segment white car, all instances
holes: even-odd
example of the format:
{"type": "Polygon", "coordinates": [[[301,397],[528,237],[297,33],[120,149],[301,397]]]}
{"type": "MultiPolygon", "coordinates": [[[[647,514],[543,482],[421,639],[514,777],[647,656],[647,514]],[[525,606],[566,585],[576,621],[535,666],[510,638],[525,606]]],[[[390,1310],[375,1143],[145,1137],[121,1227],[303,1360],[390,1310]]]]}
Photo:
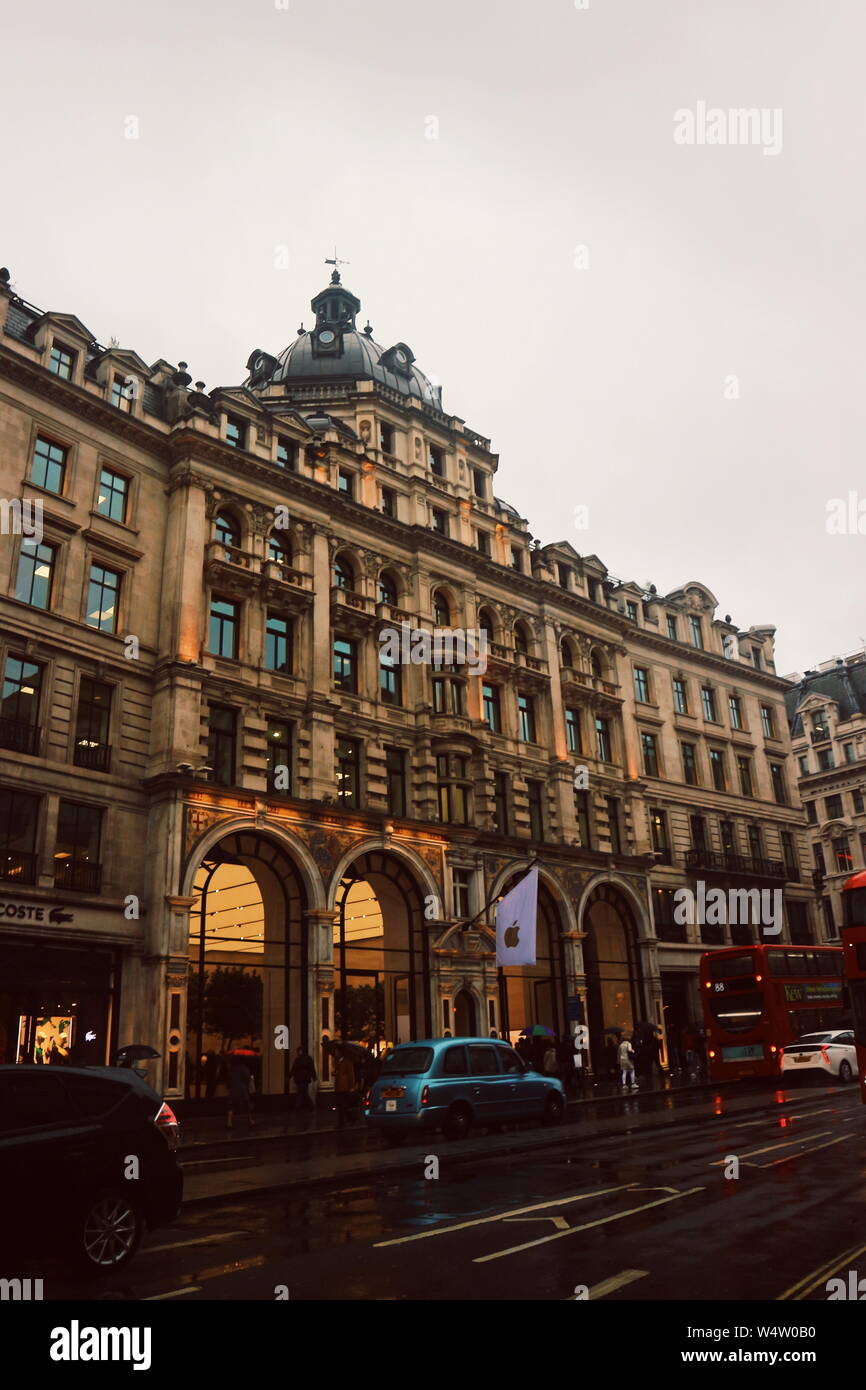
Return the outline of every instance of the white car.
{"type": "Polygon", "coordinates": [[[856,1050],[853,1031],[847,1030],[805,1034],[801,1039],[783,1048],[781,1055],[781,1073],[801,1073],[818,1071],[836,1077],[845,1083],[858,1073],[856,1050]]]}

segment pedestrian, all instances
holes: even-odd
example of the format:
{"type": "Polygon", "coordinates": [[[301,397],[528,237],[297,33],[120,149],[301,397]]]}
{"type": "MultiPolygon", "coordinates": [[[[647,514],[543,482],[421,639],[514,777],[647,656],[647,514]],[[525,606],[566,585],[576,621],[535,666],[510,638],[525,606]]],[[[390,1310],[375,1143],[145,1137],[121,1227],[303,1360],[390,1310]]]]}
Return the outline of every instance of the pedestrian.
{"type": "Polygon", "coordinates": [[[685,1069],[691,1079],[695,1079],[697,1062],[695,1033],[690,1024],[683,1027],[681,1034],[681,1047],[685,1060],[685,1069]]]}
{"type": "Polygon", "coordinates": [[[515,1049],[526,1066],[530,1066],[531,1057],[528,1039],[522,1035],[518,1038],[515,1049]]]}
{"type": "Polygon", "coordinates": [[[632,1043],[629,1039],[623,1038],[619,1045],[617,1056],[621,1075],[621,1083],[624,1090],[638,1090],[635,1075],[635,1055],[632,1043]]]}
{"type": "Polygon", "coordinates": [[[697,1069],[702,1080],[708,1075],[707,1060],[706,1037],[703,1028],[699,1027],[695,1030],[695,1052],[697,1069]]]}
{"type": "Polygon", "coordinates": [[[317,1079],[315,1067],[313,1060],[306,1052],[303,1046],[298,1046],[290,1071],[290,1075],[295,1085],[297,1096],[297,1102],[296,1107],[299,1112],[303,1110],[311,1110],[315,1108],[309,1094],[309,1085],[317,1079]]]}
{"type": "Polygon", "coordinates": [[[492,1029],[489,1034],[490,1039],[498,1039],[498,1033],[496,1029],[492,1029]]]}
{"type": "Polygon", "coordinates": [[[558,1040],[556,1046],[558,1073],[567,1092],[571,1091],[575,1082],[573,1058],[574,1054],[574,1047],[573,1040],[566,1035],[562,1035],[558,1040]]]}
{"type": "Polygon", "coordinates": [[[337,1114],[338,1128],[343,1128],[347,1122],[349,1112],[353,1108],[356,1085],[355,1069],[352,1060],[346,1053],[342,1051],[336,1064],[334,1072],[334,1089],[337,1114]]]}
{"type": "Polygon", "coordinates": [[[542,1070],[545,1074],[550,1075],[557,1076],[559,1069],[559,1060],[557,1054],[557,1038],[550,1039],[543,1056],[542,1066],[542,1070]]]}
{"type": "Polygon", "coordinates": [[[249,1128],[255,1127],[251,1111],[251,1096],[253,1084],[251,1071],[242,1057],[229,1056],[229,1083],[227,1107],[227,1129],[232,1130],[234,1126],[235,1115],[245,1115],[249,1128]]]}

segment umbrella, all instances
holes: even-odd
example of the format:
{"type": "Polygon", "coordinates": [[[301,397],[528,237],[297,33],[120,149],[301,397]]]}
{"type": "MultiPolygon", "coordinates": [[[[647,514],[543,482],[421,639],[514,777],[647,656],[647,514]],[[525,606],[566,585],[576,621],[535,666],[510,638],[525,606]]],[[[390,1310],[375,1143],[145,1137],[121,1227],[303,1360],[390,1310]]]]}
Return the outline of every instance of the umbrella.
{"type": "Polygon", "coordinates": [[[535,1024],[521,1030],[520,1036],[543,1037],[556,1037],[554,1030],[543,1025],[535,1024]]]}
{"type": "Polygon", "coordinates": [[[161,1054],[149,1045],[139,1044],[130,1044],[118,1050],[115,1060],[119,1063],[129,1063],[140,1060],[158,1058],[161,1054]]]}
{"type": "Polygon", "coordinates": [[[372,1055],[368,1048],[355,1042],[342,1042],[339,1039],[335,1040],[330,1040],[328,1044],[329,1049],[333,1051],[340,1051],[360,1057],[368,1058],[372,1055]]]}

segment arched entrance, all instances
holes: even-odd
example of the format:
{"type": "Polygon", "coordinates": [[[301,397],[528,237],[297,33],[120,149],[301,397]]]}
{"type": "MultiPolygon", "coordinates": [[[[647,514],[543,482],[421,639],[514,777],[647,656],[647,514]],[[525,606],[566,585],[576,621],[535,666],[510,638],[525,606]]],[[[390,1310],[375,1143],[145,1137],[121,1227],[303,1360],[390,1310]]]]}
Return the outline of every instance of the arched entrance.
{"type": "Polygon", "coordinates": [[[644,994],[634,917],[624,895],[613,885],[601,884],[591,892],[584,910],[584,963],[587,981],[587,1003],[590,1046],[593,1068],[597,1074],[605,1074],[616,1066],[611,1051],[623,1036],[630,1036],[636,1024],[644,1018],[644,994]]]}
{"type": "Polygon", "coordinates": [[[344,873],[336,895],[337,915],[334,926],[334,961],[336,981],[332,1021],[329,1016],[328,1001],[323,1001],[323,1029],[337,1040],[381,1051],[384,1046],[430,1034],[431,1026],[429,1011],[429,963],[425,941],[422,893],[412,873],[398,856],[376,849],[362,854],[344,873]]]}
{"type": "MultiPolygon", "coordinates": [[[[500,968],[500,1012],[502,1036],[515,1043],[523,1029],[538,1024],[559,1035],[567,1032],[564,980],[565,975],[560,912],[552,893],[544,879],[540,877],[538,887],[538,905],[536,935],[536,965],[500,968]]],[[[522,869],[510,878],[500,890],[503,896],[525,875],[522,869]]]]}
{"type": "Polygon", "coordinates": [[[195,873],[192,890],[196,902],[190,911],[189,959],[190,967],[187,1011],[186,1098],[212,1101],[225,1094],[227,1053],[244,1050],[259,1094],[286,1094],[289,1089],[288,1071],[294,1046],[307,1043],[307,947],[305,921],[306,896],[299,870],[283,847],[265,834],[253,830],[235,832],[208,849],[195,873]],[[288,1049],[273,1046],[280,1026],[288,1028],[288,1049]]]}
{"type": "Polygon", "coordinates": [[[475,1001],[471,993],[465,989],[460,989],[454,997],[453,1007],[454,1011],[454,1035],[460,1037],[479,1037],[477,1023],[477,1013],[475,1001]]]}

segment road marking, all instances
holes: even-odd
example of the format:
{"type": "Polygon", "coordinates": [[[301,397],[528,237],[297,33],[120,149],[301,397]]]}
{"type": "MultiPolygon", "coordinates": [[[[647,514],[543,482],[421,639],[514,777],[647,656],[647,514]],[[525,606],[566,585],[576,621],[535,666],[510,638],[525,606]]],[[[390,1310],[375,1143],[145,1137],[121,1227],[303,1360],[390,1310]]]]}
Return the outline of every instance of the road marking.
{"type": "Polygon", "coordinates": [[[514,1223],[521,1222],[553,1222],[557,1229],[564,1230],[570,1229],[569,1225],[565,1218],[557,1215],[558,1216],[528,1217],[512,1217],[502,1218],[506,1222],[514,1223]]]}
{"type": "MultiPolygon", "coordinates": [[[[619,1274],[611,1277],[588,1289],[588,1300],[593,1301],[604,1297],[620,1288],[628,1285],[643,1277],[647,1277],[649,1272],[640,1270],[625,1270],[619,1274]]],[[[567,1301],[585,1301],[573,1296],[567,1301]]]]}
{"type": "Polygon", "coordinates": [[[526,1243],[474,1259],[472,1263],[484,1263],[516,1253],[574,1234],[625,1218],[671,1202],[695,1193],[706,1190],[702,1185],[673,1195],[657,1199],[640,1207],[612,1214],[561,1232],[557,1232],[526,1243]]]}
{"type": "MultiPolygon", "coordinates": [[[[738,1155],[741,1161],[758,1155],[784,1147],[789,1147],[794,1144],[799,1144],[813,1138],[821,1138],[833,1131],[825,1131],[812,1135],[802,1135],[791,1139],[750,1151],[742,1155],[738,1155]]],[[[713,1161],[709,1166],[724,1166],[726,1159],[713,1161]]],[[[764,1167],[771,1165],[751,1165],[755,1166],[764,1167]]]]}
{"type": "Polygon", "coordinates": [[[556,1206],[564,1205],[625,1190],[633,1184],[622,1184],[611,1188],[595,1190],[528,1206],[452,1225],[425,1231],[376,1243],[373,1248],[383,1248],[455,1232],[494,1222],[500,1221],[556,1206]]]}
{"type": "Polygon", "coordinates": [[[190,1159],[187,1164],[182,1163],[181,1166],[187,1169],[193,1163],[199,1166],[215,1163],[229,1163],[238,1161],[251,1160],[254,1156],[234,1153],[220,1158],[215,1158],[199,1159],[201,1158],[190,1159]]]}
{"type": "Polygon", "coordinates": [[[831,1275],[837,1270],[848,1264],[866,1251],[866,1243],[834,1257],[808,1274],[777,1297],[776,1301],[801,1301],[831,1275]]]}
{"type": "Polygon", "coordinates": [[[756,1165],[751,1165],[761,1168],[765,1168],[789,1161],[851,1139],[857,1137],[856,1135],[843,1135],[826,1143],[817,1145],[794,1154],[783,1157],[766,1164],[756,1165]]]}
{"type": "Polygon", "coordinates": [[[211,1244],[252,1234],[248,1231],[232,1231],[212,1234],[177,1242],[153,1246],[143,1246],[141,1254],[147,1254],[160,1253],[203,1244],[211,1244]]]}
{"type": "Polygon", "coordinates": [[[185,1288],[175,1290],[170,1292],[149,1296],[141,1301],[158,1301],[183,1296],[197,1291],[201,1291],[201,1285],[193,1285],[185,1288]]]}
{"type": "Polygon", "coordinates": [[[765,1115],[762,1119],[742,1122],[732,1126],[734,1128],[750,1127],[768,1123],[774,1125],[778,1123],[780,1119],[784,1119],[789,1123],[797,1119],[807,1119],[819,1114],[838,1111],[838,1106],[829,1106],[811,1110],[804,1110],[800,1112],[794,1112],[789,1115],[781,1116],[777,1114],[765,1115]]]}

